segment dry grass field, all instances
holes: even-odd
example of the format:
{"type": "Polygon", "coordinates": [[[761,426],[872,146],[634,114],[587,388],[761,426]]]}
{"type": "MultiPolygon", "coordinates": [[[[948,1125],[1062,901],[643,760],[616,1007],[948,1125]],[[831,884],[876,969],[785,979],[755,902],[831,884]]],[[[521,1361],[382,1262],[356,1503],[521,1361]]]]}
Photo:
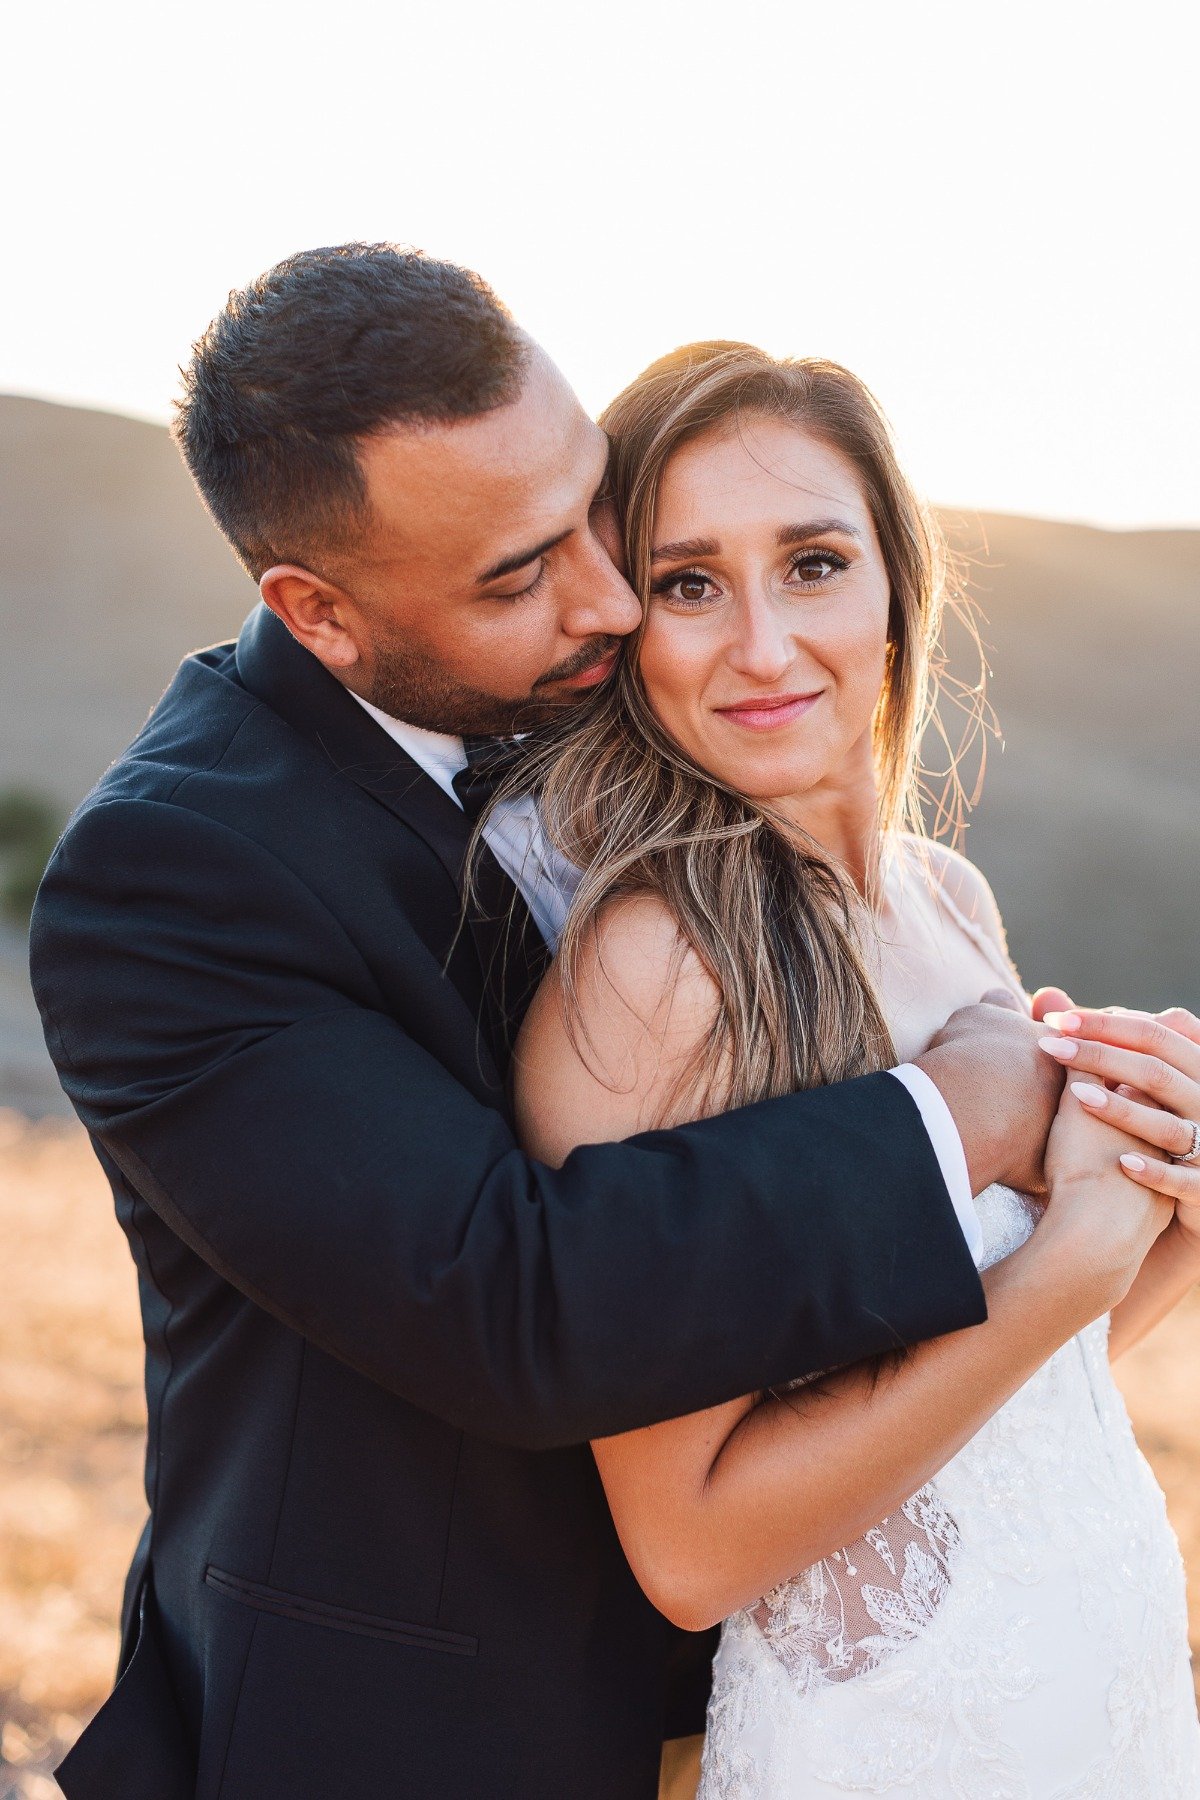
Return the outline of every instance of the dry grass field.
{"type": "Polygon", "coordinates": [[[0,1315],[0,1713],[0,1800],[40,1800],[60,1793],[45,1773],[109,1688],[115,1659],[115,1614],[126,1564],[145,1515],[140,1479],[144,1425],[135,1274],[102,1176],[80,1129],[56,1121],[30,1127],[19,1114],[0,1112],[0,1243],[4,1245],[5,1293],[0,1315]]]}
{"type": "MultiPolygon", "coordinates": [[[[107,1187],[78,1128],[54,1120],[32,1125],[15,1113],[0,1112],[0,1243],[4,1248],[5,1296],[0,1318],[0,1602],[0,1800],[51,1800],[59,1791],[46,1772],[108,1690],[116,1649],[115,1618],[125,1566],[143,1519],[141,1355],[133,1267],[112,1214],[107,1187]]],[[[1192,1571],[1193,1646],[1200,1649],[1200,1418],[1195,1403],[1195,1371],[1200,1362],[1200,1293],[1128,1360],[1121,1374],[1144,1448],[1162,1480],[1192,1571]]]]}

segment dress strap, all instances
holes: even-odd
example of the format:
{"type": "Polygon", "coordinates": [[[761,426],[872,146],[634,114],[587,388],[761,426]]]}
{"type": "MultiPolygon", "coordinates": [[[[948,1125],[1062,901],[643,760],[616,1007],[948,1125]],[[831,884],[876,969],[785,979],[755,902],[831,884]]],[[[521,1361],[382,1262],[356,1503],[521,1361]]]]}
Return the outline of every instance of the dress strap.
{"type": "Polygon", "coordinates": [[[919,841],[912,841],[912,852],[935,906],[940,907],[961,930],[999,976],[1003,985],[1012,991],[1027,1011],[1030,1006],[1030,997],[1013,962],[990,931],[977,920],[968,917],[947,890],[943,877],[935,867],[933,857],[927,854],[919,841]]]}
{"type": "Polygon", "coordinates": [[[1010,988],[1027,1008],[1029,1004],[1029,996],[1011,959],[989,931],[979,921],[968,918],[945,889],[944,884],[939,883],[937,898],[951,917],[978,948],[999,975],[1004,985],[1010,988]]]}

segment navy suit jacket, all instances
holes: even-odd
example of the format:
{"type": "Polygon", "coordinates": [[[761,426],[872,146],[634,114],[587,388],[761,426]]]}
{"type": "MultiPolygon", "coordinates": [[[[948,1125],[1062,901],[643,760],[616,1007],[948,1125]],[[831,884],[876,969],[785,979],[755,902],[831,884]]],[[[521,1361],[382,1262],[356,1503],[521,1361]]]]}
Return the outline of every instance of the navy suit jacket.
{"type": "Polygon", "coordinates": [[[982,1292],[914,1102],[884,1073],[614,1145],[583,1147],[558,1171],[529,1160],[515,1144],[504,1084],[509,1042],[539,964],[533,925],[504,926],[511,890],[492,866],[495,903],[457,934],[466,823],[460,811],[262,607],[237,640],[189,657],[142,732],[72,819],[43,883],[30,934],[34,983],[54,1061],[108,1176],[138,1270],[146,1346],[149,1520],[128,1581],[120,1682],[59,1772],[69,1800],[319,1800],[362,1794],[531,1800],[653,1800],[662,1737],[701,1729],[713,1637],[678,1633],[646,1601],[623,1558],[586,1442],[982,1319],[982,1292]]]}

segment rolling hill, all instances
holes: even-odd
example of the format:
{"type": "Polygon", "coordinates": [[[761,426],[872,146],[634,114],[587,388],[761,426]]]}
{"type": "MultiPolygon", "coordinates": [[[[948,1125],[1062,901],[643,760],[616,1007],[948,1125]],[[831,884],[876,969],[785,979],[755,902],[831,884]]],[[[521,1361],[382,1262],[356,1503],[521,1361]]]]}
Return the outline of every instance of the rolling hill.
{"type": "Polygon", "coordinates": [[[968,832],[967,851],[993,882],[1027,986],[1056,982],[1084,1001],[1162,1006],[1177,1001],[1200,1006],[1200,531],[1119,532],[1010,516],[946,517],[948,536],[967,558],[971,593],[985,615],[982,632],[989,649],[989,694],[1003,734],[1003,747],[992,744],[982,797],[968,832]]]}
{"type": "Polygon", "coordinates": [[[0,620],[5,654],[0,673],[0,788],[25,784],[73,805],[132,737],[187,649],[233,635],[256,598],[254,588],[208,519],[163,426],[14,396],[0,400],[0,501],[7,524],[0,559],[0,620]]]}
{"type": "MultiPolygon", "coordinates": [[[[966,560],[972,593],[986,616],[992,699],[1006,741],[991,746],[983,798],[971,822],[967,848],[993,881],[1026,982],[1061,982],[1081,998],[1161,1005],[1178,998],[1200,1008],[1200,805],[1200,531],[1125,532],[987,514],[945,516],[950,539],[966,560]]],[[[65,808],[77,801],[135,732],[188,649],[233,635],[255,599],[254,589],[206,517],[162,426],[25,398],[0,398],[0,499],[7,526],[0,554],[0,786],[44,793],[65,808]]],[[[57,1105],[24,982],[20,939],[0,934],[0,1093],[36,1112],[57,1105]]]]}

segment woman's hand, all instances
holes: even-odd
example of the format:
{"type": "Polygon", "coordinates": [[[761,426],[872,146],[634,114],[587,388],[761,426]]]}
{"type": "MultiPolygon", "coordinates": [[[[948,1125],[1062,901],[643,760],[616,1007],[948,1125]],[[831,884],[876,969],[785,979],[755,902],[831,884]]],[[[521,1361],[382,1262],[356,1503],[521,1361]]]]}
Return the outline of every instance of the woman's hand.
{"type": "Polygon", "coordinates": [[[1178,1237],[1200,1267],[1200,1154],[1193,1163],[1171,1160],[1196,1151],[1200,1137],[1195,1122],[1200,1120],[1200,1021],[1180,1007],[1156,1015],[1118,1009],[1099,1011],[1075,1009],[1045,1012],[1043,1022],[1059,1034],[1041,1039],[1044,1050],[1068,1071],[1068,1090],[1091,1117],[1139,1142],[1127,1144],[1119,1164],[1129,1180],[1174,1202],[1178,1237]]]}
{"type": "Polygon", "coordinates": [[[1084,1107],[1068,1086],[1063,1093],[1047,1146],[1046,1169],[1049,1198],[1046,1216],[1036,1235],[1048,1249],[1052,1240],[1083,1286],[1091,1287],[1093,1276],[1100,1299],[1096,1312],[1109,1310],[1126,1296],[1153,1244],[1172,1222],[1172,1204],[1154,1189],[1135,1194],[1118,1159],[1121,1154],[1143,1155],[1147,1147],[1141,1140],[1103,1120],[1084,1107]]]}

